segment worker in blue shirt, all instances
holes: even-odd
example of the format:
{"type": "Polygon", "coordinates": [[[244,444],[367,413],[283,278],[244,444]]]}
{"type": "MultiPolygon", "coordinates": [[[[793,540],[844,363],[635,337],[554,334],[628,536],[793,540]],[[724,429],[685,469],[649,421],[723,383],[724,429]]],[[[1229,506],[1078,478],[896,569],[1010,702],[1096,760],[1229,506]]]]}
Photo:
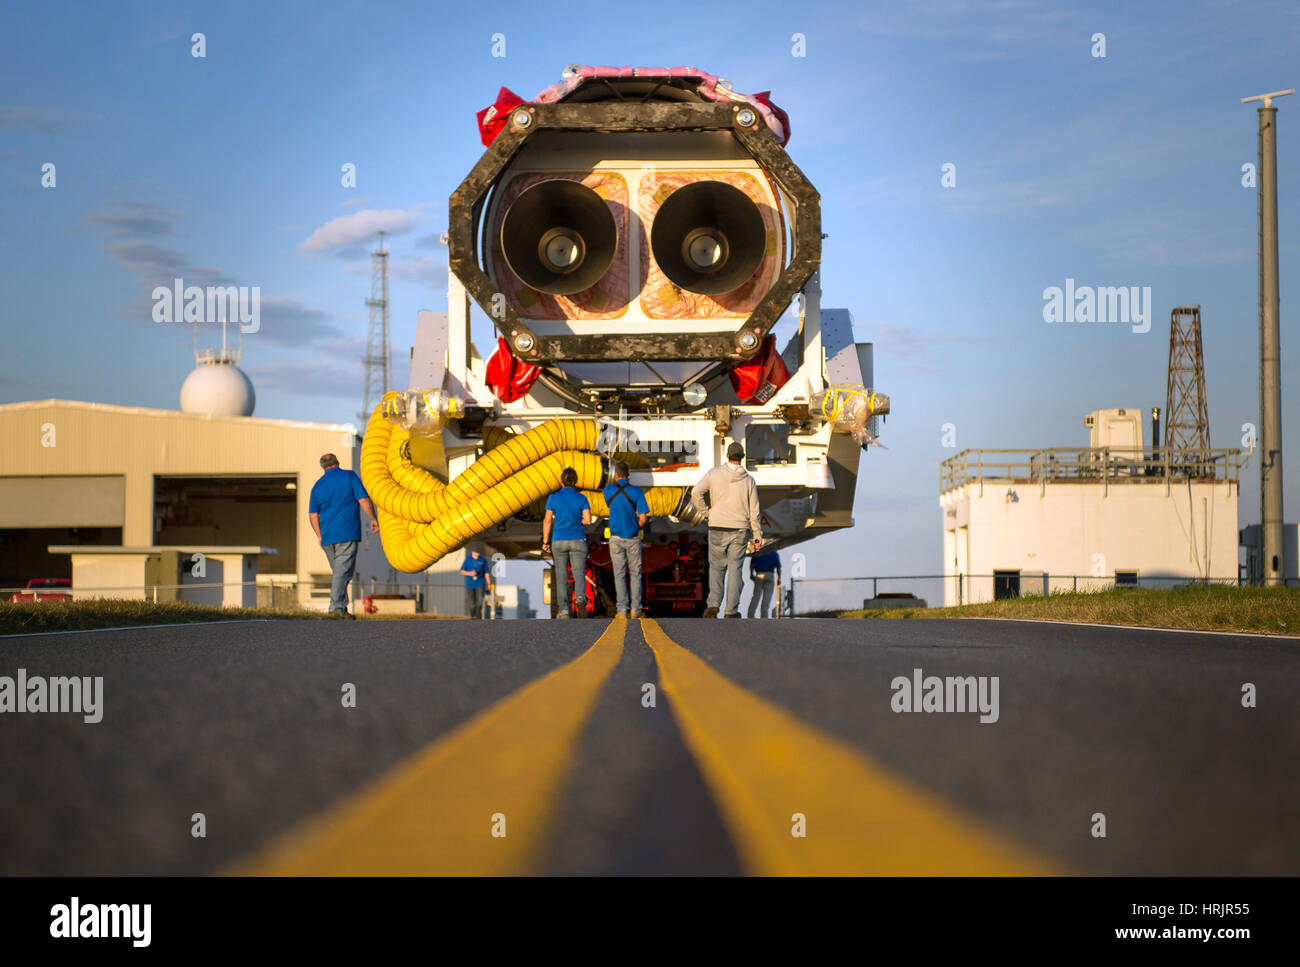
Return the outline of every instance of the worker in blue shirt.
{"type": "Polygon", "coordinates": [[[614,464],[615,481],[604,488],[603,493],[608,511],[609,531],[609,549],[616,593],[616,615],[629,616],[629,590],[630,594],[630,617],[640,616],[642,603],[641,550],[641,530],[648,520],[649,508],[644,492],[629,483],[629,468],[626,462],[620,461],[614,464]]]}
{"type": "Polygon", "coordinates": [[[465,578],[467,612],[471,619],[481,619],[483,615],[485,595],[492,585],[489,561],[484,557],[482,544],[474,543],[469,546],[467,555],[459,571],[465,578]]]}
{"type": "Polygon", "coordinates": [[[547,501],[543,524],[542,551],[552,555],[556,574],[557,618],[569,618],[570,595],[569,572],[571,567],[574,585],[573,617],[586,618],[586,588],[585,569],[587,546],[584,526],[591,523],[590,505],[586,497],[576,489],[577,472],[572,467],[564,469],[561,475],[562,489],[550,495],[547,501]]]}
{"type": "Polygon", "coordinates": [[[369,517],[371,533],[378,533],[379,527],[373,504],[356,472],[340,469],[337,456],[328,452],[319,459],[324,473],[312,487],[309,503],[309,519],[331,566],[332,576],[329,612],[349,618],[347,590],[354,574],[358,548],[361,538],[359,507],[369,517]]]}
{"type": "Polygon", "coordinates": [[[775,585],[779,582],[781,567],[779,554],[775,551],[754,555],[751,559],[751,578],[753,589],[748,612],[749,618],[755,618],[757,610],[759,617],[768,618],[772,616],[770,609],[775,585]]]}

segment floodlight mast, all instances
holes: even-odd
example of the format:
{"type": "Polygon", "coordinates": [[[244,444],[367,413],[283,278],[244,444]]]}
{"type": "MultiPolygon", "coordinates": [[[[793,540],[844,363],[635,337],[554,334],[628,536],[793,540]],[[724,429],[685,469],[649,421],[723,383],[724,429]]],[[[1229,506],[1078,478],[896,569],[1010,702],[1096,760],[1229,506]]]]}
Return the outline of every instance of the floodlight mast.
{"type": "Polygon", "coordinates": [[[1260,383],[1261,405],[1260,445],[1261,525],[1261,577],[1266,586],[1285,585],[1285,550],[1283,544],[1284,523],[1280,372],[1280,312],[1276,163],[1276,109],[1272,105],[1273,98],[1295,93],[1294,88],[1240,99],[1242,103],[1263,101],[1258,109],[1260,260],[1260,383]]]}
{"type": "Polygon", "coordinates": [[[1282,91],[1278,91],[1267,94],[1253,96],[1240,99],[1242,104],[1260,100],[1264,102],[1262,107],[1266,109],[1272,107],[1272,98],[1287,95],[1294,94],[1296,89],[1289,89],[1282,91]]]}

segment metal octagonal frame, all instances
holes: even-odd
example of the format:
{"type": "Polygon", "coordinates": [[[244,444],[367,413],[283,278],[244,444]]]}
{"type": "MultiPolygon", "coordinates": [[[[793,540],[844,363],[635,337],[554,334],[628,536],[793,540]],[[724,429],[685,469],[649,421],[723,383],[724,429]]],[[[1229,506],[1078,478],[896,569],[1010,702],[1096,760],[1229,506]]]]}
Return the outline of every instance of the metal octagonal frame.
{"type": "Polygon", "coordinates": [[[753,109],[740,103],[615,101],[518,105],[511,113],[506,125],[450,198],[448,241],[450,267],[520,359],[532,363],[579,361],[677,361],[738,360],[750,357],[821,263],[820,196],[753,109]],[[751,314],[731,333],[540,335],[530,329],[494,287],[478,259],[477,228],[486,197],[526,142],[539,131],[610,133],[677,131],[730,131],[779,188],[793,207],[791,224],[792,250],[789,262],[751,314]]]}

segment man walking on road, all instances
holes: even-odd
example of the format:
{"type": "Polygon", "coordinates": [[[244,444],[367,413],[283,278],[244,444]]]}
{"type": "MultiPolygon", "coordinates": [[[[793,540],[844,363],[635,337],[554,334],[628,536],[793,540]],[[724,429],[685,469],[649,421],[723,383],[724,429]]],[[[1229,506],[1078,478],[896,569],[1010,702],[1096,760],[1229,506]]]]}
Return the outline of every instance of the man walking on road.
{"type": "Polygon", "coordinates": [[[609,513],[609,549],[616,593],[616,615],[639,617],[641,610],[642,583],[641,570],[641,531],[648,519],[649,508],[644,492],[629,483],[629,468],[626,462],[620,461],[614,464],[615,481],[604,488],[603,493],[609,513]]]}
{"type": "Polygon", "coordinates": [[[331,565],[332,576],[329,612],[348,617],[356,617],[348,612],[348,587],[354,573],[358,548],[361,538],[359,507],[369,517],[371,533],[378,533],[379,528],[373,504],[356,473],[341,469],[336,455],[328,453],[319,458],[323,473],[311,490],[309,504],[309,520],[331,565]]]}
{"type": "Polygon", "coordinates": [[[751,559],[751,578],[753,589],[748,612],[749,618],[761,617],[770,619],[774,588],[779,583],[781,567],[779,554],[774,550],[765,553],[754,555],[751,559]]]}
{"type": "Polygon", "coordinates": [[[483,619],[485,593],[493,587],[489,563],[483,554],[483,546],[477,542],[468,547],[469,552],[461,567],[460,572],[465,578],[467,611],[470,619],[483,619]]]}
{"type": "Polygon", "coordinates": [[[725,618],[740,618],[741,564],[752,532],[754,551],[762,546],[759,499],[756,482],[743,467],[744,449],[740,443],[734,442],[728,446],[726,464],[709,470],[691,491],[691,500],[696,509],[708,517],[710,583],[707,607],[702,615],[706,618],[716,618],[723,599],[724,575],[726,582],[725,618]]]}
{"type": "Polygon", "coordinates": [[[586,618],[586,587],[585,568],[587,545],[584,526],[591,523],[590,505],[586,497],[576,489],[577,473],[571,466],[561,473],[562,489],[550,495],[547,501],[542,533],[542,551],[553,555],[556,580],[555,589],[558,595],[556,618],[570,618],[570,595],[569,572],[571,567],[574,585],[573,617],[586,618]]]}

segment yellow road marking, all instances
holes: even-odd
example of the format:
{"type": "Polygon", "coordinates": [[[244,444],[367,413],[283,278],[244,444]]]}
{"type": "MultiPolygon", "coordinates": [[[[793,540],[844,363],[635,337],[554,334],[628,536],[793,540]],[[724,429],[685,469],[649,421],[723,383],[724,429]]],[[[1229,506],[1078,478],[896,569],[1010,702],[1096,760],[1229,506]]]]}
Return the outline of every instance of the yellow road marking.
{"type": "Polygon", "coordinates": [[[642,618],[643,632],[657,659],[664,693],[749,871],[761,875],[839,874],[908,875],[980,874],[1027,874],[1055,872],[1048,863],[1001,837],[843,743],[803,723],[722,676],[694,654],[672,641],[655,621],[642,618]],[[805,816],[806,837],[792,836],[796,812],[805,816]]]}
{"type": "Polygon", "coordinates": [[[618,618],[583,655],[512,694],[404,762],[352,797],[225,873],[263,875],[430,874],[511,874],[527,872],[543,844],[553,807],[572,762],[572,753],[602,686],[622,655],[627,619],[618,618]],[[495,814],[505,815],[505,837],[492,836],[495,814]]]}

